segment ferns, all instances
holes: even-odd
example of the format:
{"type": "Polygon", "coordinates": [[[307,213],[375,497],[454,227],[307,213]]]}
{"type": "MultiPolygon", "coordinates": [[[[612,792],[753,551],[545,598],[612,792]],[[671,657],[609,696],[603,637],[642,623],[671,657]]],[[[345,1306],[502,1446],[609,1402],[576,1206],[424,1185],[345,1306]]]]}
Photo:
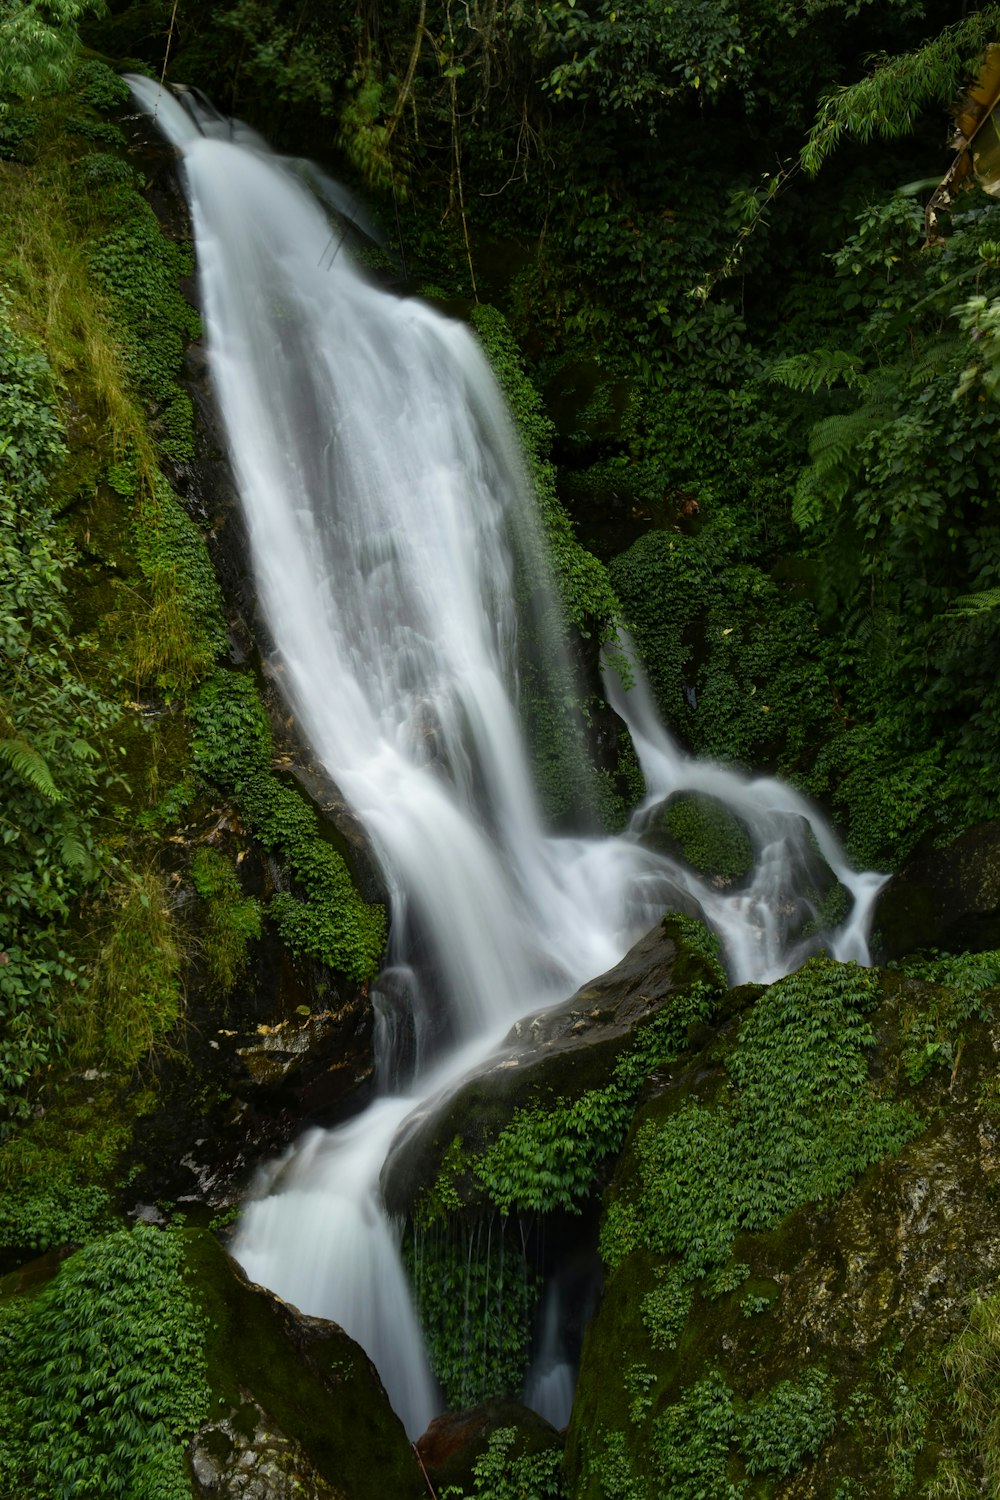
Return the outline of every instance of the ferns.
{"type": "Polygon", "coordinates": [[[776,361],[767,371],[767,378],[770,382],[784,385],[792,390],[816,395],[822,387],[828,389],[841,382],[850,390],[865,390],[867,383],[860,358],[843,350],[830,350],[821,348],[806,354],[798,354],[776,361]]]}
{"type": "Polygon", "coordinates": [[[59,803],[62,799],[62,794],[56,785],[46,761],[27,741],[19,738],[0,738],[0,760],[6,763],[20,779],[50,803],[59,803]]]}

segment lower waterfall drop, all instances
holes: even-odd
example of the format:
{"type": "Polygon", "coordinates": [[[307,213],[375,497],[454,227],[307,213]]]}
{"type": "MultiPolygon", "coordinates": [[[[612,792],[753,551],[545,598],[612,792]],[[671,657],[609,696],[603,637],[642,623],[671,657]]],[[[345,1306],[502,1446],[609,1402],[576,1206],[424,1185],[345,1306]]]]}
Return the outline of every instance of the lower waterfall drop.
{"type": "MultiPolygon", "coordinates": [[[[377,1178],[393,1136],[408,1113],[486,1058],[516,1018],[553,1004],[616,963],[682,892],[719,934],[732,980],[773,980],[822,944],[837,958],[867,961],[866,936],[881,877],[851,871],[830,829],[802,797],[770,778],[751,780],[682,755],[657,721],[637,667],[628,691],[608,672],[608,699],[630,727],[650,794],[627,833],[617,837],[553,836],[536,800],[518,711],[516,590],[510,534],[543,548],[511,420],[474,334],[423,304],[376,288],[356,267],[299,170],[189,97],[186,105],[148,79],[131,78],[133,93],[180,152],[193,223],[211,374],[250,535],[254,571],[290,704],[312,749],[369,831],[392,902],[389,963],[412,976],[417,998],[409,1093],[384,1093],[364,1114],[334,1131],[312,1131],[262,1173],[233,1249],[250,1276],[309,1313],[334,1319],[367,1348],[410,1435],[422,1432],[438,1404],[394,1232],[382,1209],[377,1178]],[[725,893],[639,840],[644,817],[678,791],[703,792],[733,807],[749,832],[754,872],[739,894],[725,893]],[[854,904],[841,929],[804,939],[803,928],[818,915],[799,892],[817,849],[854,904]]],[[[376,1060],[384,1090],[399,1071],[385,1055],[376,1060]]]]}

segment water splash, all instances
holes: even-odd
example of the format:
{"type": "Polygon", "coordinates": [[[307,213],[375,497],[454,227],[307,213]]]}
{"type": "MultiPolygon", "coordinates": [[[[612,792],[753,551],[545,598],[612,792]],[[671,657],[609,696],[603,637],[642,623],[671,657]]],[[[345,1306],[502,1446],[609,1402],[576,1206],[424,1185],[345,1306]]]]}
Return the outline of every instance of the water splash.
{"type": "MultiPolygon", "coordinates": [[[[368,1349],[410,1433],[423,1429],[437,1402],[393,1234],[378,1200],[378,1171],[403,1117],[488,1055],[515,1018],[553,1003],[614,964],[682,893],[720,934],[733,980],[775,978],[821,942],[837,957],[867,961],[866,935],[880,878],[850,871],[827,824],[803,799],[773,779],[751,781],[681,754],[657,721],[640,673],[628,691],[609,673],[608,698],[630,727],[650,792],[630,831],[618,839],[552,837],[536,803],[518,712],[516,583],[508,540],[513,532],[540,552],[533,506],[509,417],[476,340],[464,326],[370,285],[344,250],[298,164],[276,157],[254,133],[225,120],[193,94],[183,104],[148,80],[132,78],[133,94],[181,152],[194,228],[211,372],[249,529],[254,567],[289,699],[310,744],[370,832],[390,891],[393,917],[388,966],[412,1006],[410,1092],[381,1099],[359,1119],[331,1133],[313,1131],[262,1174],[234,1246],[248,1273],[307,1311],[336,1319],[368,1349]],[[724,801],[745,822],[755,854],[752,876],[738,891],[727,892],[642,843],[641,827],[656,805],[678,791],[699,791],[724,801]],[[806,940],[802,929],[818,915],[799,889],[818,852],[854,902],[841,929],[806,940]]],[[[391,1052],[393,1027],[383,1024],[382,1086],[399,1074],[391,1052]]]]}

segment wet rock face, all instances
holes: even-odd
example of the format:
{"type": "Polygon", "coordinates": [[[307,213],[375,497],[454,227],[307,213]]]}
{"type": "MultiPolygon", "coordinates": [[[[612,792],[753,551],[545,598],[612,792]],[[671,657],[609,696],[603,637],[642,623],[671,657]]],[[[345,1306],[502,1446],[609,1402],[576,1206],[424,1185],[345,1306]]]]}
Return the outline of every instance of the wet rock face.
{"type": "Polygon", "coordinates": [[[190,1444],[189,1458],[195,1494],[207,1500],[344,1500],[344,1491],[323,1479],[300,1444],[288,1438],[254,1401],[248,1399],[241,1407],[219,1421],[202,1429],[190,1444]]]}
{"type": "Polygon", "coordinates": [[[1000,822],[988,822],[967,830],[943,850],[934,850],[909,860],[891,882],[880,901],[876,916],[876,957],[881,963],[917,950],[938,946],[952,952],[971,951],[1000,947],[1000,822]]]}

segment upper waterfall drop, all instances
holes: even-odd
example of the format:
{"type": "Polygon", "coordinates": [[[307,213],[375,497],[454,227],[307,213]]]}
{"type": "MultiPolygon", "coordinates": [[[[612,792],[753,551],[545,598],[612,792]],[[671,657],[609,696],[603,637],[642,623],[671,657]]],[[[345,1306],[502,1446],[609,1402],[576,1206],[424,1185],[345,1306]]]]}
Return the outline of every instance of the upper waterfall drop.
{"type": "MultiPolygon", "coordinates": [[[[775,978],[820,944],[802,930],[817,915],[797,887],[817,848],[854,903],[842,928],[821,937],[835,956],[867,961],[866,935],[880,878],[851,872],[830,829],[803,798],[769,778],[752,781],[680,754],[656,719],[637,668],[628,691],[609,673],[608,698],[630,726],[651,794],[644,810],[680,789],[706,792],[734,807],[749,831],[755,862],[752,877],[738,893],[720,892],[688,867],[644,846],[636,829],[616,838],[552,836],[537,804],[519,713],[517,582],[509,535],[541,541],[512,424],[478,343],[469,330],[417,301],[394,297],[366,281],[296,168],[191,99],[187,109],[149,80],[129,79],[135,95],[181,152],[194,229],[211,375],[248,524],[256,580],[272,633],[285,692],[310,744],[370,832],[392,899],[391,963],[412,977],[414,1094],[381,1099],[363,1119],[333,1133],[313,1132],[264,1178],[259,1198],[248,1206],[235,1249],[249,1273],[307,1311],[334,1318],[365,1344],[411,1434],[424,1428],[435,1396],[395,1245],[378,1199],[378,1168],[407,1110],[488,1053],[515,1018],[554,1003],[612,965],[676,898],[697,904],[720,935],[733,981],[775,978]]],[[[394,1075],[392,1058],[378,1059],[384,1084],[394,1075]]]]}

